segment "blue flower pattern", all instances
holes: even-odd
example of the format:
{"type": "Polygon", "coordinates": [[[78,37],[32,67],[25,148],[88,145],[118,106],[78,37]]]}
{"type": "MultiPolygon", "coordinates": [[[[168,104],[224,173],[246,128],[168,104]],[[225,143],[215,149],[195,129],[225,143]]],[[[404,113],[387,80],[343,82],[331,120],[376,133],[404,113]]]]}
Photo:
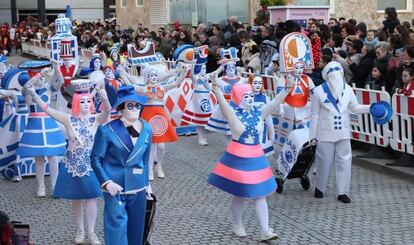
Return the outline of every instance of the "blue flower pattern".
{"type": "Polygon", "coordinates": [[[90,164],[90,156],[93,145],[94,136],[96,129],[94,124],[96,120],[95,116],[91,116],[91,117],[83,119],[74,117],[70,117],[70,121],[72,129],[77,137],[69,140],[69,145],[64,157],[62,159],[62,163],[64,163],[68,173],[72,175],[72,177],[82,177],[86,175],[89,176],[91,171],[93,171],[90,164]],[[80,138],[81,142],[77,139],[80,138]]]}
{"type": "Polygon", "coordinates": [[[236,107],[233,107],[235,111],[237,116],[240,120],[245,126],[245,130],[238,140],[239,142],[252,145],[255,145],[260,143],[259,138],[259,134],[258,127],[261,120],[261,115],[262,113],[260,109],[255,106],[250,110],[244,110],[240,108],[236,107]]]}

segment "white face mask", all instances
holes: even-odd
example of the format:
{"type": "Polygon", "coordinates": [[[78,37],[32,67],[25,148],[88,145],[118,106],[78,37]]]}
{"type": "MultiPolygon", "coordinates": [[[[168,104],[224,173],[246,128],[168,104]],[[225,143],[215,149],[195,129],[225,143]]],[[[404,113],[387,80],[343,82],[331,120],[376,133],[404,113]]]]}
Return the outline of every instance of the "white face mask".
{"type": "Polygon", "coordinates": [[[119,57],[117,52],[113,52],[112,55],[112,59],[114,60],[118,60],[118,56],[119,57]]]}
{"type": "Polygon", "coordinates": [[[262,80],[259,76],[259,78],[254,78],[253,82],[252,83],[252,87],[254,92],[256,93],[260,93],[262,89],[262,80]]]}
{"type": "Polygon", "coordinates": [[[134,102],[125,102],[124,107],[124,108],[121,112],[121,117],[127,121],[132,123],[138,120],[139,118],[140,113],[140,109],[139,109],[135,108],[137,107],[136,104],[140,108],[142,107],[138,104],[134,102]]]}
{"type": "Polygon", "coordinates": [[[92,101],[90,97],[88,96],[84,96],[80,98],[80,113],[86,115],[84,114],[89,114],[90,112],[91,105],[92,101]]]}
{"type": "Polygon", "coordinates": [[[158,83],[158,74],[157,72],[153,70],[154,71],[150,71],[148,75],[148,82],[154,84],[158,83]]]}
{"type": "Polygon", "coordinates": [[[108,79],[114,79],[115,77],[113,71],[111,69],[107,69],[106,71],[105,69],[105,78],[108,79]]]}
{"type": "Polygon", "coordinates": [[[94,69],[95,71],[100,70],[101,64],[101,60],[99,59],[95,59],[94,64],[94,69]]]}
{"type": "Polygon", "coordinates": [[[202,65],[200,71],[200,73],[199,73],[201,76],[205,76],[206,74],[206,66],[204,65],[202,65]]]}
{"type": "Polygon", "coordinates": [[[236,75],[236,68],[234,64],[229,64],[228,66],[227,64],[226,75],[232,77],[236,75]]]}
{"type": "Polygon", "coordinates": [[[247,92],[245,93],[244,93],[240,101],[240,103],[239,107],[242,109],[249,109],[253,108],[254,104],[254,96],[253,92],[247,92]]]}
{"type": "Polygon", "coordinates": [[[299,76],[303,75],[304,71],[304,65],[302,64],[297,64],[299,65],[295,65],[293,74],[295,77],[299,77],[299,76]]]}

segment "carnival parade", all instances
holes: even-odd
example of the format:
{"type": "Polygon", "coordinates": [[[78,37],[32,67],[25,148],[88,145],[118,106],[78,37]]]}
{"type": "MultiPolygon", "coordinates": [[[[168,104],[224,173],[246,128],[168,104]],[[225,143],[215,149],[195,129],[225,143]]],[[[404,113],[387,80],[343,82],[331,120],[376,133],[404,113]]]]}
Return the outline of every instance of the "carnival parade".
{"type": "MultiPolygon", "coordinates": [[[[383,24],[375,29],[353,19],[335,18],[300,20],[273,18],[279,7],[269,7],[271,1],[259,1],[261,6],[252,24],[242,24],[235,15],[215,24],[208,23],[186,26],[177,20],[171,26],[159,25],[154,31],[139,23],[137,29],[123,29],[113,20],[83,23],[72,16],[70,5],[50,23],[29,17],[15,25],[4,24],[1,29],[0,84],[0,174],[2,187],[0,205],[0,245],[75,244],[139,245],[164,244],[411,244],[414,210],[412,206],[414,167],[414,101],[414,29],[408,22],[400,23],[395,7],[386,7],[383,24]]],[[[128,6],[128,1],[115,1],[122,6],[128,6]]]]}

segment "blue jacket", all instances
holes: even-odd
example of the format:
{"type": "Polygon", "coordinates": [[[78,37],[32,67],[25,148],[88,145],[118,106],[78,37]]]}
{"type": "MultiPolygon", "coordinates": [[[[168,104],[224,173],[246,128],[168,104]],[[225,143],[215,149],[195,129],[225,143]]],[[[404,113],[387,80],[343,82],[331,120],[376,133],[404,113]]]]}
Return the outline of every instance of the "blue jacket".
{"type": "Polygon", "coordinates": [[[118,119],[99,127],[96,132],[94,144],[91,154],[91,165],[101,185],[111,180],[124,188],[124,192],[140,190],[148,186],[148,162],[150,153],[150,149],[152,141],[152,133],[151,128],[147,122],[141,120],[143,126],[139,138],[134,146],[126,128],[121,121],[118,119]]]}

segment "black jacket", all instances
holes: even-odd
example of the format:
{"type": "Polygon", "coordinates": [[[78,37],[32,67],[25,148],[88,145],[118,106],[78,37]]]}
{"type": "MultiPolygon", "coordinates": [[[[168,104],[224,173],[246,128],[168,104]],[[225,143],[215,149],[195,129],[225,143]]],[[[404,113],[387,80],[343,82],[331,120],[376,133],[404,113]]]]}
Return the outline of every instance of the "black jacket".
{"type": "Polygon", "coordinates": [[[355,83],[357,87],[363,88],[365,82],[368,78],[369,77],[373,67],[375,58],[375,52],[374,50],[370,50],[361,60],[359,66],[354,63],[349,66],[349,67],[353,74],[353,78],[351,81],[355,83]]]}

